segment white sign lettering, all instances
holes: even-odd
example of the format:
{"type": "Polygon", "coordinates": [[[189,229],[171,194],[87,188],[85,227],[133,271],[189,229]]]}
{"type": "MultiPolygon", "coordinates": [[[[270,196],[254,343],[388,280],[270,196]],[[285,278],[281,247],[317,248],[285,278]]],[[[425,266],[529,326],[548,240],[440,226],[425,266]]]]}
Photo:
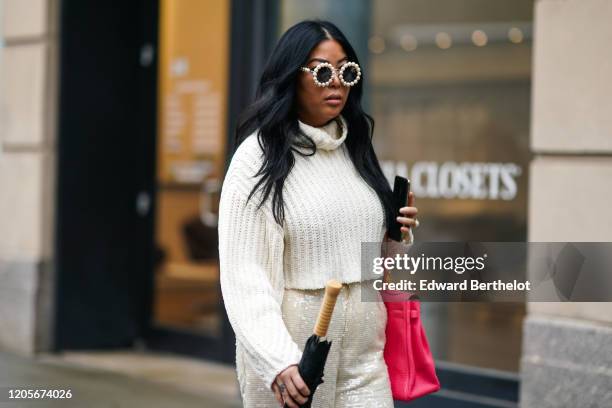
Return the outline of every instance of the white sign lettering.
{"type": "Polygon", "coordinates": [[[515,198],[517,193],[517,179],[522,173],[521,167],[514,163],[500,163],[466,162],[458,163],[451,161],[441,163],[430,161],[415,162],[410,169],[404,162],[381,161],[381,166],[392,187],[395,174],[411,179],[411,189],[417,197],[456,199],[468,199],[511,200],[515,198]]]}

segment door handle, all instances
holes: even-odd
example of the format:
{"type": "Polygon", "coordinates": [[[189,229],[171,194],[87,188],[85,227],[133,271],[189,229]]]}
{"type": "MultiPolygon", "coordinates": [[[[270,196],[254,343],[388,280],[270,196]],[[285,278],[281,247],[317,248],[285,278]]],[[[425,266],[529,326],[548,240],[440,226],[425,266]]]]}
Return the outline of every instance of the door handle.
{"type": "Polygon", "coordinates": [[[146,191],[141,191],[137,194],[136,201],[136,213],[141,217],[146,217],[149,212],[151,204],[151,199],[150,194],[146,191]]]}

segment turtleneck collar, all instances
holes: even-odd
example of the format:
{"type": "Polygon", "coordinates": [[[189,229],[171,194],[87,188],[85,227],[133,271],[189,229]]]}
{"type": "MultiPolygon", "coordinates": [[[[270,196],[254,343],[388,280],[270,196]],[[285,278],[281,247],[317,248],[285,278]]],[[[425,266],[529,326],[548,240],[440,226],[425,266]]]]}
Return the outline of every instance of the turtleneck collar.
{"type": "Polygon", "coordinates": [[[318,149],[328,150],[333,150],[339,147],[343,143],[347,136],[348,132],[348,126],[345,119],[340,115],[328,123],[320,127],[314,127],[306,124],[298,120],[300,130],[312,139],[315,143],[318,149]]]}

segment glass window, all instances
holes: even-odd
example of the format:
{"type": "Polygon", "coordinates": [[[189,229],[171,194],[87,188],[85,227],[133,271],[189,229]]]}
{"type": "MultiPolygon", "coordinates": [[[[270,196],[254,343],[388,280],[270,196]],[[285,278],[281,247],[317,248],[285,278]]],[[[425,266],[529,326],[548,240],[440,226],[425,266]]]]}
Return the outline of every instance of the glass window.
{"type": "Polygon", "coordinates": [[[154,315],[156,324],[216,336],[221,336],[221,319],[223,311],[219,290],[217,214],[220,186],[225,164],[226,134],[227,78],[229,70],[229,1],[205,2],[198,0],[163,0],[161,4],[160,36],[159,109],[159,136],[158,140],[156,238],[157,249],[155,278],[154,315]]]}
{"type": "MultiPolygon", "coordinates": [[[[284,0],[282,11],[282,31],[302,19],[316,17],[331,20],[343,30],[355,48],[362,63],[366,88],[364,105],[376,120],[374,146],[389,181],[397,174],[410,178],[419,208],[421,225],[415,235],[419,241],[526,241],[526,233],[528,164],[530,160],[529,145],[532,10],[533,0],[502,1],[472,0],[392,0],[315,2],[307,8],[298,0],[284,0]]],[[[522,320],[525,313],[524,305],[508,304],[444,304],[424,303],[424,320],[435,356],[439,359],[476,366],[517,371],[519,366],[522,320]]]]}

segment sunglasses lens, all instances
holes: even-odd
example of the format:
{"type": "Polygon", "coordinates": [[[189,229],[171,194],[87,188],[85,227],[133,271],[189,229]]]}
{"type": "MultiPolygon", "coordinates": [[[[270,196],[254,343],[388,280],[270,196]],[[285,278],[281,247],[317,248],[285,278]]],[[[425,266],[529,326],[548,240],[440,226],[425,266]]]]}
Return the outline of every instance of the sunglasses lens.
{"type": "Polygon", "coordinates": [[[353,81],[357,78],[358,74],[357,68],[356,67],[351,65],[344,69],[342,77],[343,77],[344,81],[348,82],[352,82],[353,81]]]}
{"type": "Polygon", "coordinates": [[[331,79],[332,75],[332,71],[329,67],[325,66],[323,66],[318,70],[317,75],[317,81],[322,82],[320,83],[325,83],[331,79]]]}

